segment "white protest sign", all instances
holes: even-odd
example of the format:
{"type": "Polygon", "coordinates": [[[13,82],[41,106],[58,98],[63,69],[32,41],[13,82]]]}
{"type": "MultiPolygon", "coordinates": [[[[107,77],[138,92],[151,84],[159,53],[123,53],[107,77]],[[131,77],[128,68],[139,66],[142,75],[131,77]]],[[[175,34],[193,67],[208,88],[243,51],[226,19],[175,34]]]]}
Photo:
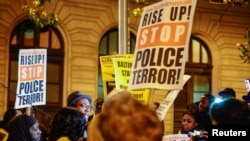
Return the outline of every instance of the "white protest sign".
{"type": "Polygon", "coordinates": [[[197,0],[163,0],[154,4],[144,7],[139,27],[137,36],[135,54],[129,83],[128,90],[147,88],[166,89],[171,90],[182,89],[184,71],[187,54],[191,32],[192,25],[193,21],[193,17],[196,5],[197,0]]]}
{"type": "Polygon", "coordinates": [[[163,136],[162,141],[190,141],[190,139],[187,134],[169,134],[171,135],[167,135],[163,136]]]}
{"type": "MultiPolygon", "coordinates": [[[[171,90],[165,98],[160,104],[156,111],[158,116],[161,121],[164,120],[166,114],[176,98],[181,90],[171,90]]],[[[184,75],[183,82],[184,80],[183,86],[184,86],[186,82],[190,79],[191,76],[189,75],[184,75]]]]}
{"type": "Polygon", "coordinates": [[[45,105],[46,103],[46,82],[47,62],[47,49],[21,49],[19,50],[18,69],[18,82],[17,86],[16,95],[15,108],[19,108],[30,107],[33,105],[45,105]]]}

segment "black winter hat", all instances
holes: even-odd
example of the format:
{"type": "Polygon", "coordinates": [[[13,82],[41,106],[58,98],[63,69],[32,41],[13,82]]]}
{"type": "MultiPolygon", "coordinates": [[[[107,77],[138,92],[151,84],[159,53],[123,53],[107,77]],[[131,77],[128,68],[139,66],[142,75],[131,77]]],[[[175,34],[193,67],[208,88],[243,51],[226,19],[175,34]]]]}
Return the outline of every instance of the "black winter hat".
{"type": "Polygon", "coordinates": [[[250,90],[247,95],[242,96],[242,99],[246,101],[248,103],[250,103],[250,90]]]}
{"type": "Polygon", "coordinates": [[[231,88],[225,88],[224,90],[219,92],[219,96],[224,97],[234,97],[235,99],[236,96],[235,91],[231,88]]]}
{"type": "Polygon", "coordinates": [[[91,105],[92,101],[92,99],[89,95],[83,94],[83,93],[79,91],[74,91],[76,92],[72,92],[67,98],[67,106],[75,106],[77,102],[81,99],[87,99],[91,105]]]}

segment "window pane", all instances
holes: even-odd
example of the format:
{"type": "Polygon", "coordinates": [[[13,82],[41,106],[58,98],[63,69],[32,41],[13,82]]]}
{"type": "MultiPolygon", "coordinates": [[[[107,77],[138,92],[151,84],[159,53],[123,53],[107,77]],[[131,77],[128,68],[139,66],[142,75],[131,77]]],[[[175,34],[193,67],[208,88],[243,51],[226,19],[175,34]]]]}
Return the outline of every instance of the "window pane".
{"type": "Polygon", "coordinates": [[[47,65],[47,70],[49,70],[47,73],[47,82],[50,83],[59,83],[59,75],[57,74],[60,74],[59,64],[54,64],[50,63],[48,64],[47,65]]]}
{"type": "Polygon", "coordinates": [[[193,50],[192,54],[193,52],[192,56],[193,54],[192,59],[193,63],[199,63],[200,61],[199,59],[200,55],[200,46],[199,42],[195,41],[197,40],[192,40],[192,46],[193,44],[192,48],[193,50]]]}
{"type": "Polygon", "coordinates": [[[52,85],[54,84],[47,84],[47,85],[46,89],[47,87],[46,93],[47,91],[46,96],[46,102],[59,103],[59,86],[56,84],[52,85]]]}
{"type": "Polygon", "coordinates": [[[209,79],[207,75],[195,75],[193,76],[194,84],[194,100],[193,102],[199,101],[201,95],[209,92],[209,79]]]}
{"type": "Polygon", "coordinates": [[[44,47],[48,48],[49,45],[47,44],[49,43],[48,39],[49,35],[48,37],[49,33],[48,35],[49,32],[47,31],[45,32],[40,32],[40,47],[44,47]]]}
{"type": "Polygon", "coordinates": [[[18,61],[17,60],[15,61],[11,60],[11,65],[10,63],[11,67],[11,71],[10,80],[13,81],[17,81],[18,75],[18,61]]]}
{"type": "Polygon", "coordinates": [[[52,49],[60,49],[60,42],[55,32],[53,30],[52,33],[52,47],[51,45],[52,49]]]}
{"type": "Polygon", "coordinates": [[[17,43],[17,35],[15,34],[11,40],[11,45],[16,45],[17,43]]]}
{"type": "Polygon", "coordinates": [[[98,72],[98,97],[104,98],[102,97],[104,97],[103,92],[104,92],[103,87],[103,82],[102,78],[101,69],[99,69],[98,72]]]}
{"type": "Polygon", "coordinates": [[[17,82],[11,82],[9,87],[10,91],[10,94],[8,95],[9,99],[9,102],[15,102],[16,96],[17,82]]]}
{"type": "MultiPolygon", "coordinates": [[[[130,48],[131,46],[130,51],[131,52],[129,53],[134,54],[135,46],[136,42],[134,38],[131,38],[130,43],[130,48]]],[[[131,35],[131,37],[132,37],[132,36],[131,35]]]]}
{"type": "Polygon", "coordinates": [[[105,36],[101,41],[99,48],[99,54],[104,55],[108,54],[106,53],[107,51],[106,52],[107,46],[107,36],[105,36]]]}
{"type": "Polygon", "coordinates": [[[118,42],[118,35],[117,31],[115,32],[111,32],[109,35],[109,47],[110,51],[109,49],[109,54],[116,54],[119,52],[117,50],[118,46],[117,48],[118,42]]]}
{"type": "Polygon", "coordinates": [[[32,29],[26,29],[24,35],[24,45],[27,46],[33,46],[34,44],[34,30],[32,29]]]}
{"type": "Polygon", "coordinates": [[[207,51],[206,51],[204,46],[202,46],[202,63],[209,63],[208,60],[208,56],[207,51]]]}

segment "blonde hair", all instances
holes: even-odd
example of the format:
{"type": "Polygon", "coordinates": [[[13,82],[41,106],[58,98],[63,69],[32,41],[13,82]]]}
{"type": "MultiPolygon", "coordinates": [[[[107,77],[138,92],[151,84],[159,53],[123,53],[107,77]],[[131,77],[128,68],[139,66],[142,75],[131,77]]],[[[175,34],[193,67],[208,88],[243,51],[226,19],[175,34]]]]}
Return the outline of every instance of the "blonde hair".
{"type": "Polygon", "coordinates": [[[103,104],[103,108],[101,113],[97,116],[94,119],[90,124],[88,130],[89,131],[88,136],[88,141],[131,141],[161,141],[163,133],[162,124],[155,112],[155,111],[132,97],[131,92],[124,90],[119,92],[106,100],[103,104]],[[92,128],[96,128],[95,130],[92,128]]]}

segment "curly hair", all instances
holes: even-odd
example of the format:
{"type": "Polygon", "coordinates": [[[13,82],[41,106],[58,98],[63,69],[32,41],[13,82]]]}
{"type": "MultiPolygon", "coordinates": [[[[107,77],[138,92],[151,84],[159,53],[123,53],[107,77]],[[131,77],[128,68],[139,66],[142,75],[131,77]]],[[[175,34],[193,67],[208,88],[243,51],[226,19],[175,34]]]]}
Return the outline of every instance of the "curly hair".
{"type": "Polygon", "coordinates": [[[49,141],[55,141],[61,137],[67,137],[72,141],[76,141],[83,136],[86,122],[86,120],[83,114],[83,113],[72,107],[65,107],[61,109],[55,114],[55,115],[52,122],[51,129],[49,136],[49,141]]]}
{"type": "MultiPolygon", "coordinates": [[[[104,141],[144,141],[161,141],[163,133],[162,126],[161,122],[157,116],[155,111],[146,105],[143,104],[137,100],[133,98],[130,92],[126,91],[121,91],[116,94],[108,99],[103,103],[103,107],[102,111],[99,115],[94,118],[95,121],[91,124],[95,124],[97,129],[96,130],[90,129],[90,133],[88,133],[89,136],[93,136],[93,134],[97,134],[101,135],[104,141]],[[96,131],[99,130],[99,134],[98,131],[96,131]]],[[[88,137],[88,141],[93,141],[97,139],[90,140],[88,137]]],[[[88,127],[93,129],[93,126],[88,127]]]]}

